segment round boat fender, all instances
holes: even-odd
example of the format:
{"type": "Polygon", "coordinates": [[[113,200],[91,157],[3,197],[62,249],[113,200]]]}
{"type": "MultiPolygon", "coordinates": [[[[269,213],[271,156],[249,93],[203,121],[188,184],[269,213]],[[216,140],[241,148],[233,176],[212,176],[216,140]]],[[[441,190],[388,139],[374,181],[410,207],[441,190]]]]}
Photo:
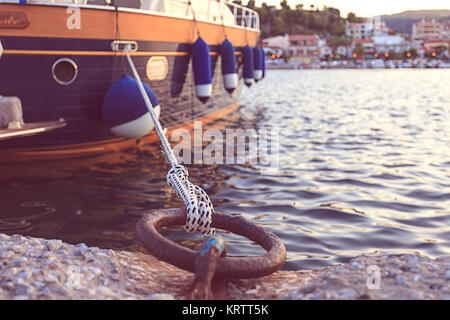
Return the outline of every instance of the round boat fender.
{"type": "MultiPolygon", "coordinates": [[[[280,269],[284,264],[286,257],[286,250],[284,245],[278,237],[267,229],[252,223],[240,216],[233,216],[222,213],[216,212],[212,217],[212,226],[219,229],[224,229],[246,237],[262,246],[267,251],[263,256],[241,257],[220,257],[217,266],[214,277],[219,278],[235,279],[244,278],[254,278],[268,275],[280,269]]],[[[138,222],[136,228],[137,237],[146,250],[158,258],[190,272],[195,272],[195,260],[199,252],[184,247],[169,240],[158,233],[157,229],[163,227],[175,225],[184,225],[186,218],[186,212],[184,208],[177,209],[168,209],[152,210],[145,214],[138,222]]]]}
{"type": "MultiPolygon", "coordinates": [[[[102,106],[102,119],[114,135],[126,138],[138,139],[150,132],[154,127],[153,121],[142,97],[136,80],[129,75],[125,75],[113,84],[105,95],[102,106]]],[[[156,115],[159,119],[160,111],[160,107],[159,102],[155,94],[148,85],[144,84],[144,87],[154,109],[156,115]]]]}
{"type": "Polygon", "coordinates": [[[236,71],[236,66],[235,49],[233,45],[229,40],[226,40],[222,43],[220,51],[222,64],[222,71],[225,89],[231,94],[238,86],[238,75],[236,71]]]}
{"type": "Polygon", "coordinates": [[[193,67],[195,88],[198,99],[204,103],[211,97],[212,93],[212,84],[211,65],[211,61],[209,47],[207,43],[200,37],[193,43],[191,52],[193,65],[193,67]]]}
{"type": "Polygon", "coordinates": [[[262,77],[263,72],[262,70],[262,66],[261,51],[259,47],[255,47],[253,48],[254,56],[254,70],[253,75],[255,82],[258,82],[262,77]]]}
{"type": "Polygon", "coordinates": [[[3,51],[3,47],[0,39],[0,59],[2,57],[3,51]]]}
{"type": "Polygon", "coordinates": [[[253,84],[254,78],[254,73],[253,75],[254,69],[254,61],[253,51],[251,47],[247,45],[247,46],[243,47],[242,52],[243,56],[244,70],[243,75],[245,84],[249,87],[253,84]]]}

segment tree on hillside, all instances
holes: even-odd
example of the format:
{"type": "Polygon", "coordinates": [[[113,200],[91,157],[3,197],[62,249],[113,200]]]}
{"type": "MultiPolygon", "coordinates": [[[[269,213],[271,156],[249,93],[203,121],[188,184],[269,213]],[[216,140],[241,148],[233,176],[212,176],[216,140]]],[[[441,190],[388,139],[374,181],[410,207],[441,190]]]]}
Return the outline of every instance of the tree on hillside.
{"type": "Polygon", "coordinates": [[[272,31],[273,31],[273,35],[282,35],[286,33],[289,33],[289,29],[285,21],[282,17],[278,15],[279,16],[275,16],[272,31]]]}
{"type": "MultiPolygon", "coordinates": [[[[362,21],[362,18],[358,18],[354,13],[349,13],[346,19],[341,17],[338,9],[324,6],[322,10],[313,5],[305,8],[304,4],[298,4],[292,9],[286,0],[281,1],[279,9],[274,6],[269,6],[265,2],[259,7],[255,5],[255,0],[248,1],[247,7],[251,8],[259,13],[262,37],[264,38],[272,36],[281,35],[287,33],[293,34],[297,33],[310,34],[317,33],[334,35],[341,38],[345,32],[346,21],[362,21]]],[[[241,3],[241,0],[234,0],[235,3],[241,3]]]]}
{"type": "Polygon", "coordinates": [[[351,43],[351,38],[347,37],[339,37],[334,35],[329,39],[328,43],[329,47],[334,51],[340,46],[349,46],[351,43]]]}
{"type": "Polygon", "coordinates": [[[351,23],[360,23],[364,21],[364,19],[356,16],[356,14],[352,12],[348,12],[347,17],[347,21],[351,23]]]}
{"type": "Polygon", "coordinates": [[[291,9],[287,1],[288,0],[282,0],[280,3],[281,8],[284,9],[291,9]]]}
{"type": "Polygon", "coordinates": [[[332,14],[337,16],[340,17],[340,10],[339,10],[335,8],[330,7],[326,7],[323,9],[331,13],[332,13],[332,14]]]}
{"type": "Polygon", "coordinates": [[[255,0],[249,0],[247,4],[247,7],[251,9],[254,9],[256,5],[255,6],[256,2],[255,0]]]}
{"type": "Polygon", "coordinates": [[[254,8],[258,13],[260,17],[261,34],[262,38],[265,38],[270,36],[274,34],[273,29],[275,17],[274,11],[275,13],[276,9],[274,6],[268,6],[266,2],[263,2],[261,6],[262,7],[256,7],[254,8]]]}

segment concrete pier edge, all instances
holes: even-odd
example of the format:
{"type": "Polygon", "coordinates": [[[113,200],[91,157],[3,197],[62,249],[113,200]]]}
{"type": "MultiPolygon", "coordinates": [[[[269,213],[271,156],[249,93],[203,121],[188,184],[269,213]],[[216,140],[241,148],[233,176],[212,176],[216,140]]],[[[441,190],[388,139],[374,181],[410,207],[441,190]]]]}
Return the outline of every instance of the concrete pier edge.
{"type": "MultiPolygon", "coordinates": [[[[50,240],[14,235],[0,234],[0,299],[144,299],[159,300],[186,299],[194,278],[192,274],[156,259],[149,254],[88,247],[83,244],[73,245],[65,243],[60,240],[50,240]]],[[[314,270],[280,271],[263,278],[229,281],[227,289],[227,298],[236,300],[243,299],[395,299],[450,299],[450,255],[434,259],[418,254],[385,254],[383,255],[361,255],[344,264],[314,270]]]]}

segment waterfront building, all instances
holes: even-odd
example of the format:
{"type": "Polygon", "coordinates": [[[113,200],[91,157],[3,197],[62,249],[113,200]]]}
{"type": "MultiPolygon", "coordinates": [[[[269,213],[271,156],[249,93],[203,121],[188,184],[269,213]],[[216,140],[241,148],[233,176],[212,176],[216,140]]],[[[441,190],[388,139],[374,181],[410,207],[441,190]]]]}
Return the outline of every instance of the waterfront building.
{"type": "Polygon", "coordinates": [[[426,20],[422,20],[414,23],[412,27],[412,39],[415,41],[425,40],[438,39],[444,36],[445,24],[437,21],[434,19],[428,21],[426,20]]]}
{"type": "Polygon", "coordinates": [[[446,48],[443,50],[448,51],[449,49],[449,39],[432,39],[424,41],[424,42],[423,46],[426,52],[431,52],[435,51],[439,49],[446,48]]]}
{"type": "Polygon", "coordinates": [[[311,35],[301,34],[294,34],[290,35],[286,34],[283,36],[278,36],[267,38],[262,41],[262,45],[265,47],[277,47],[281,49],[290,56],[290,60],[293,61],[309,63],[310,62],[318,59],[319,55],[319,42],[321,39],[315,34],[311,35]]]}
{"type": "Polygon", "coordinates": [[[398,53],[409,50],[411,46],[410,42],[406,41],[402,36],[396,35],[387,35],[383,36],[374,36],[373,38],[375,50],[380,53],[390,52],[394,52],[398,53]]]}
{"type": "Polygon", "coordinates": [[[365,23],[371,26],[372,34],[372,36],[379,36],[377,37],[383,36],[387,36],[389,32],[389,29],[384,21],[382,21],[380,16],[373,16],[375,17],[367,18],[365,23]]]}
{"type": "Polygon", "coordinates": [[[320,59],[324,59],[329,56],[333,53],[332,49],[327,45],[324,45],[319,47],[319,55],[320,59]]]}
{"type": "Polygon", "coordinates": [[[353,39],[352,44],[352,50],[355,54],[357,50],[357,48],[359,45],[361,46],[363,51],[362,54],[365,56],[370,56],[374,55],[375,51],[375,47],[374,42],[372,39],[353,39]]]}
{"type": "Polygon", "coordinates": [[[386,25],[384,21],[382,21],[380,16],[377,16],[365,19],[362,23],[355,23],[347,22],[345,30],[345,35],[354,39],[369,39],[375,36],[387,36],[389,29],[386,25]]]}
{"type": "Polygon", "coordinates": [[[450,20],[448,20],[443,23],[443,37],[447,39],[450,39],[450,20]]]}
{"type": "Polygon", "coordinates": [[[370,25],[369,25],[365,23],[355,23],[347,22],[345,30],[346,35],[354,39],[369,39],[372,33],[372,30],[370,29],[370,25]]]}
{"type": "Polygon", "coordinates": [[[289,53],[292,58],[290,59],[299,62],[310,62],[316,59],[319,55],[319,51],[318,42],[321,39],[316,35],[310,35],[297,34],[293,35],[289,35],[289,53]]]}
{"type": "Polygon", "coordinates": [[[319,46],[318,54],[320,59],[327,59],[325,58],[330,57],[333,53],[334,57],[338,56],[340,58],[346,58],[351,57],[351,55],[352,51],[350,47],[343,46],[339,46],[333,50],[328,44],[324,44],[326,45],[319,46]]]}
{"type": "Polygon", "coordinates": [[[285,35],[281,35],[267,38],[262,40],[262,46],[265,47],[274,47],[281,48],[284,52],[288,52],[289,46],[289,36],[290,35],[286,34],[285,35]]]}
{"type": "Polygon", "coordinates": [[[277,57],[277,56],[281,56],[280,57],[284,55],[284,52],[282,48],[277,46],[272,46],[264,45],[264,44],[260,47],[262,47],[266,55],[273,55],[277,57]]]}

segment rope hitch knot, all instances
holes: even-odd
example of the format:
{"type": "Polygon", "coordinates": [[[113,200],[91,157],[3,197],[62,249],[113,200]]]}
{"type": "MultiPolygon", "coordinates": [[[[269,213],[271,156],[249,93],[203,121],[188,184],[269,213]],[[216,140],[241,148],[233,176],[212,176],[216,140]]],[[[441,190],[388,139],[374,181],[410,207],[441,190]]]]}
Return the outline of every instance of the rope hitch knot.
{"type": "Polygon", "coordinates": [[[214,208],[210,199],[206,192],[201,188],[191,183],[188,178],[188,170],[183,166],[178,164],[174,166],[168,171],[166,183],[175,190],[180,198],[184,201],[186,208],[186,222],[184,228],[189,233],[199,232],[209,236],[215,234],[215,229],[211,227],[212,216],[214,213],[214,208]]]}

